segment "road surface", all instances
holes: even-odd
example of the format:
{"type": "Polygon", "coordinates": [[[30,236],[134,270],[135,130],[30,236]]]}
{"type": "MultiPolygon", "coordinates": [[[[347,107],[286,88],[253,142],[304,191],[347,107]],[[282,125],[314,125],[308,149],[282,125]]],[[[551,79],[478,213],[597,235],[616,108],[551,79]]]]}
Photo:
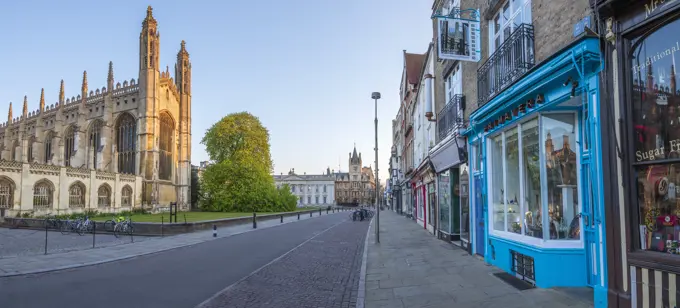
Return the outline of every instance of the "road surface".
{"type": "Polygon", "coordinates": [[[315,307],[351,307],[355,305],[361,262],[368,222],[351,222],[347,213],[339,213],[219,239],[195,245],[117,262],[57,272],[5,278],[0,278],[0,306],[13,308],[44,307],[162,307],[166,308],[217,307],[315,307]]]}

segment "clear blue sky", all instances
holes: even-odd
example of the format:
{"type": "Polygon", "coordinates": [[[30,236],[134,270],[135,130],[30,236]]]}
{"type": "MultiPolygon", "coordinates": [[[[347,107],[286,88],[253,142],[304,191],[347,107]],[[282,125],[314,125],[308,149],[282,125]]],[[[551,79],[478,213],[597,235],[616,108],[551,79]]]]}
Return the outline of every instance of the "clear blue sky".
{"type": "Polygon", "coordinates": [[[21,114],[23,95],[28,95],[30,110],[37,110],[41,87],[45,88],[47,105],[57,101],[60,78],[65,80],[67,98],[80,93],[83,70],[87,70],[90,89],[105,86],[109,61],[113,61],[116,81],[137,78],[139,34],[147,5],[152,5],[161,35],[161,64],[172,68],[181,40],[186,40],[192,63],[193,143],[192,164],[208,158],[200,141],[209,126],[230,112],[248,111],[257,116],[270,131],[272,154],[277,174],[295,168],[296,172],[319,173],[327,168],[347,170],[347,157],[355,141],[366,166],[374,162],[374,108],[370,93],[377,90],[383,94],[379,104],[379,140],[381,181],[386,177],[392,137],[391,121],[395,117],[399,102],[399,84],[402,71],[402,50],[425,52],[432,35],[430,15],[431,0],[313,0],[149,1],[130,0],[109,2],[79,0],[53,1],[6,1],[0,10],[1,45],[0,56],[4,61],[0,75],[0,110],[5,112],[12,101],[15,115],[21,114]]]}

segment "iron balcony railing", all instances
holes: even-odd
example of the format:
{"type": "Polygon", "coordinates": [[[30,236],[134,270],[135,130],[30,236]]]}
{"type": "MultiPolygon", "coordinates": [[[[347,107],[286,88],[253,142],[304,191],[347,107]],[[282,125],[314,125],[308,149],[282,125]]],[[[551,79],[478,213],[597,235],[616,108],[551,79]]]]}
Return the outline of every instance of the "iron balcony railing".
{"type": "Polygon", "coordinates": [[[478,78],[478,106],[482,106],[514,82],[519,79],[535,65],[534,46],[534,29],[532,25],[526,24],[521,24],[496,50],[482,66],[477,70],[478,78]]]}
{"type": "Polygon", "coordinates": [[[465,102],[465,96],[461,94],[455,94],[446,105],[437,115],[438,138],[437,142],[438,142],[444,139],[456,129],[464,127],[463,113],[465,102]]]}

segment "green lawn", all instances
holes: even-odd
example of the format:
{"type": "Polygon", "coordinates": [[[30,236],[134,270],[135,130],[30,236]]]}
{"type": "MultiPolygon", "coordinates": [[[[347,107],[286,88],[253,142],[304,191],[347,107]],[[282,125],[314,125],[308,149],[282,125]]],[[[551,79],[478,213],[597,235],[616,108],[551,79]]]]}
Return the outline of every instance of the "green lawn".
{"type": "MultiPolygon", "coordinates": [[[[177,219],[177,223],[183,223],[186,215],[186,221],[189,222],[204,221],[247,216],[252,216],[252,213],[239,213],[217,212],[178,212],[177,219]]],[[[146,222],[159,223],[163,220],[165,222],[170,222],[169,213],[164,213],[160,214],[135,214],[131,215],[132,222],[146,222]]],[[[91,218],[96,221],[104,221],[114,218],[113,214],[109,216],[104,216],[106,215],[91,218]]],[[[278,214],[280,213],[266,212],[258,213],[258,215],[265,215],[278,214]]],[[[311,209],[318,209],[316,208],[300,208],[296,211],[303,211],[311,209]]]]}

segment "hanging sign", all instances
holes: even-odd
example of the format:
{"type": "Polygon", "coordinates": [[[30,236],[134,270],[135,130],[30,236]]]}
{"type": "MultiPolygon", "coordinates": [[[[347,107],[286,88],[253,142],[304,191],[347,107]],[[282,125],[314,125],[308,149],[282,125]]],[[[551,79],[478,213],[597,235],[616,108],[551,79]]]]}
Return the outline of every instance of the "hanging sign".
{"type": "Polygon", "coordinates": [[[438,29],[438,54],[440,59],[478,62],[481,58],[481,42],[480,13],[475,9],[468,9],[462,10],[458,8],[453,8],[448,12],[441,12],[432,17],[437,19],[438,29]]]}

